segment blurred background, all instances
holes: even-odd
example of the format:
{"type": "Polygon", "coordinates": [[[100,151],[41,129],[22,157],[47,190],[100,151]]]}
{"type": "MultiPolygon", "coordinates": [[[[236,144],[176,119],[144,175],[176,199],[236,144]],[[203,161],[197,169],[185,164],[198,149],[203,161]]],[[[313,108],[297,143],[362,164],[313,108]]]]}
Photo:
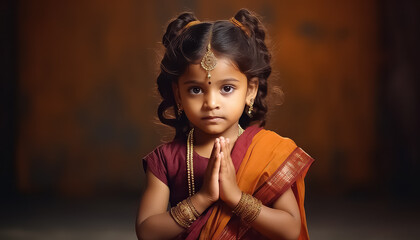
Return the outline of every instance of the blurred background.
{"type": "Polygon", "coordinates": [[[337,1],[283,0],[242,1],[200,0],[153,1],[123,0],[51,1],[5,0],[0,3],[1,90],[0,179],[0,239],[136,239],[134,225],[138,202],[144,186],[144,177],[141,158],[164,140],[172,137],[167,129],[156,124],[156,111],[159,101],[155,89],[161,38],[169,20],[184,10],[193,11],[200,20],[230,19],[242,6],[259,13],[267,27],[273,52],[273,73],[270,84],[282,87],[286,99],[282,106],[271,108],[267,128],[289,137],[316,159],[307,176],[306,212],[311,239],[415,239],[420,222],[418,201],[420,196],[419,179],[419,81],[420,1],[372,0],[337,1]]]}

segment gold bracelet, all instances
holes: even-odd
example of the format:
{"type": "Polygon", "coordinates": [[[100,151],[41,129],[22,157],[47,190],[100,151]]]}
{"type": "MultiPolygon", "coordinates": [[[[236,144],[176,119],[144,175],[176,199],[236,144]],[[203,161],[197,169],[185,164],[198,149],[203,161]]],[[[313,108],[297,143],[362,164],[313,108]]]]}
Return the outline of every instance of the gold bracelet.
{"type": "Polygon", "coordinates": [[[191,225],[200,215],[193,205],[191,201],[190,197],[189,197],[170,209],[170,214],[177,224],[184,228],[187,228],[191,226],[191,225]]]}
{"type": "Polygon", "coordinates": [[[177,224],[184,228],[188,228],[188,224],[181,219],[183,218],[179,218],[181,217],[176,213],[176,207],[172,207],[170,210],[170,215],[174,220],[177,224]]]}
{"type": "Polygon", "coordinates": [[[191,197],[189,197],[185,200],[188,200],[186,201],[192,212],[197,219],[200,215],[194,206],[191,200],[191,197]]]}
{"type": "Polygon", "coordinates": [[[243,211],[243,210],[245,198],[244,197],[244,193],[242,192],[240,200],[233,210],[232,212],[236,214],[237,216],[238,214],[239,213],[243,211]]]}
{"type": "Polygon", "coordinates": [[[242,219],[247,223],[249,224],[251,223],[257,218],[261,211],[262,207],[262,202],[258,199],[248,194],[244,193],[242,193],[241,198],[239,202],[235,207],[233,210],[233,213],[240,217],[242,219]]]}

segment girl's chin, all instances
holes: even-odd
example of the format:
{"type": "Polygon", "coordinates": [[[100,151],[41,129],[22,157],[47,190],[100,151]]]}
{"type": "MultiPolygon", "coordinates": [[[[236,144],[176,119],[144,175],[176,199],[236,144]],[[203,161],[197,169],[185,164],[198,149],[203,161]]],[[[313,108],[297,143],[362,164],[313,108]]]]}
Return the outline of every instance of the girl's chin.
{"type": "Polygon", "coordinates": [[[199,128],[201,132],[205,133],[205,134],[217,136],[222,136],[228,132],[229,132],[230,128],[225,126],[217,125],[206,125],[206,126],[199,128]]]}

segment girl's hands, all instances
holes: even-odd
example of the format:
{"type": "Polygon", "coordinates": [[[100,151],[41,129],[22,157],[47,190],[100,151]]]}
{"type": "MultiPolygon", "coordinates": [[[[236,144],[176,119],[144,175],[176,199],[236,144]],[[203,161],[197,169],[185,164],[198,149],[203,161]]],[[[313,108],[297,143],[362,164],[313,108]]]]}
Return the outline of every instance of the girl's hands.
{"type": "Polygon", "coordinates": [[[212,152],[205,172],[203,186],[197,194],[203,197],[206,201],[208,206],[220,199],[233,209],[240,200],[242,193],[237,184],[236,179],[236,172],[230,155],[231,147],[230,140],[220,137],[215,140],[212,152]]]}
{"type": "Polygon", "coordinates": [[[220,137],[221,155],[219,178],[219,183],[220,199],[226,203],[226,204],[232,208],[234,208],[240,200],[242,193],[237,184],[236,177],[236,173],[235,168],[232,161],[230,153],[231,153],[231,147],[230,140],[220,137]]]}
{"type": "Polygon", "coordinates": [[[215,202],[219,199],[219,175],[221,159],[220,150],[221,152],[221,146],[219,138],[216,138],[214,144],[213,149],[208,163],[204,177],[203,185],[198,194],[201,194],[205,199],[209,201],[209,205],[215,202]]]}

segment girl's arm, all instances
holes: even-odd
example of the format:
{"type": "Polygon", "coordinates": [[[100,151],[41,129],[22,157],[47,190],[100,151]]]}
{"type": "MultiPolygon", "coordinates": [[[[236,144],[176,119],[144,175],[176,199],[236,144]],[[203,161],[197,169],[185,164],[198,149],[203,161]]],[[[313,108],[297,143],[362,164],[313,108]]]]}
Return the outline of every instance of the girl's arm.
{"type": "Polygon", "coordinates": [[[277,199],[273,205],[273,208],[267,207],[263,205],[260,214],[252,224],[253,228],[264,235],[272,239],[298,239],[300,234],[301,226],[301,221],[299,208],[295,197],[293,192],[290,188],[277,199]]]}
{"type": "Polygon", "coordinates": [[[173,238],[182,232],[184,229],[177,224],[172,218],[167,211],[167,209],[169,198],[169,188],[154,175],[150,171],[146,170],[146,176],[147,182],[146,189],[141,200],[136,223],[136,232],[138,239],[169,239],[173,238]],[[161,230],[165,228],[165,232],[161,230]]]}
{"type": "MultiPolygon", "coordinates": [[[[263,206],[259,215],[251,224],[253,228],[263,235],[271,239],[298,239],[300,232],[301,223],[299,207],[298,207],[296,199],[290,187],[286,192],[279,197],[273,204],[272,208],[263,206]]],[[[236,175],[234,166],[230,157],[230,146],[229,141],[221,140],[221,150],[223,153],[221,158],[220,183],[220,198],[230,207],[234,209],[241,197],[242,193],[236,182],[236,175]]]]}
{"type": "MultiPolygon", "coordinates": [[[[182,233],[185,229],[176,223],[167,210],[170,191],[167,185],[160,180],[148,170],[146,172],[146,181],[147,179],[146,189],[141,200],[136,225],[136,231],[138,239],[171,239],[182,233]]],[[[218,181],[219,177],[220,161],[220,155],[218,154],[220,150],[220,143],[215,141],[213,149],[204,177],[203,187],[196,194],[191,197],[191,201],[198,212],[200,214],[206,210],[209,206],[219,199],[219,185],[218,181]]]]}
{"type": "MultiPolygon", "coordinates": [[[[260,233],[265,236],[271,239],[298,239],[300,233],[301,223],[300,214],[296,199],[294,195],[292,190],[290,188],[276,200],[272,207],[268,207],[263,205],[260,213],[256,219],[251,223],[251,226],[260,233]]],[[[224,202],[233,209],[237,203],[231,202],[224,202]]]]}
{"type": "MultiPolygon", "coordinates": [[[[147,185],[140,204],[136,224],[136,232],[138,239],[171,239],[182,233],[185,229],[176,223],[167,210],[169,198],[169,188],[154,175],[150,171],[146,171],[147,185]]],[[[202,192],[199,192],[190,198],[192,203],[200,214],[212,204],[213,202],[203,195],[202,192]]]]}

